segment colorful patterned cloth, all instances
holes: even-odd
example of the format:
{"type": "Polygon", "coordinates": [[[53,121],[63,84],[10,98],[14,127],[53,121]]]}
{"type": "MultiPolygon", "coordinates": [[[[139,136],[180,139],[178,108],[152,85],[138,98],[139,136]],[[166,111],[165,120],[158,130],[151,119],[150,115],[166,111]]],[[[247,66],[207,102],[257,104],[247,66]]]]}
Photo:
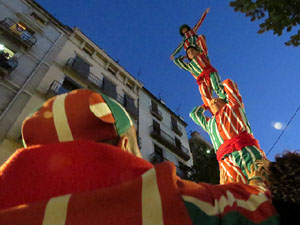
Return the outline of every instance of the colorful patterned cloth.
{"type": "Polygon", "coordinates": [[[171,163],[167,162],[159,164],[154,168],[145,160],[138,158],[115,147],[90,141],[73,141],[68,142],[38,146],[18,150],[0,170],[0,209],[0,225],[81,225],[85,224],[94,225],[105,224],[118,225],[141,225],[182,225],[203,224],[207,225],[228,224],[232,225],[253,224],[278,225],[278,216],[275,209],[271,203],[269,193],[264,186],[250,186],[242,184],[214,185],[186,181],[176,177],[176,167],[171,163]]]}
{"type": "MultiPolygon", "coordinates": [[[[228,79],[223,82],[224,91],[227,97],[228,103],[224,105],[222,109],[215,115],[210,118],[204,115],[205,108],[201,106],[195,107],[190,114],[190,116],[196,124],[200,125],[209,135],[215,150],[217,152],[221,145],[228,140],[234,138],[244,132],[252,134],[251,128],[246,116],[244,106],[236,83],[229,79],[228,79]]],[[[220,166],[220,170],[225,170],[227,174],[231,179],[236,180],[239,178],[244,184],[248,180],[246,170],[250,171],[250,166],[258,159],[265,157],[266,156],[257,143],[256,145],[245,146],[241,149],[235,149],[232,153],[228,154],[219,162],[220,166]]]]}

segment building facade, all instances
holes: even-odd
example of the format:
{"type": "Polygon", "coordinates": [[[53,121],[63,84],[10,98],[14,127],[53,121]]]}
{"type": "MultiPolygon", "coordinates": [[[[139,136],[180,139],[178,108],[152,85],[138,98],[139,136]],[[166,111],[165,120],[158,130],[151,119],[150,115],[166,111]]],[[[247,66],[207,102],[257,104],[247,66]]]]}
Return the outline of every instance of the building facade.
{"type": "Polygon", "coordinates": [[[68,35],[71,31],[68,27],[62,25],[49,14],[45,12],[42,8],[30,1],[10,0],[10,1],[0,1],[0,100],[0,158],[1,162],[7,158],[16,148],[21,146],[20,129],[23,120],[32,110],[36,105],[40,98],[40,94],[35,90],[50,68],[61,49],[65,45],[68,35]]]}
{"type": "Polygon", "coordinates": [[[0,2],[0,114],[0,165],[17,149],[22,147],[21,132],[22,121],[39,107],[49,98],[55,95],[65,93],[78,88],[87,88],[110,96],[124,106],[131,116],[136,127],[142,154],[145,159],[155,163],[166,160],[174,162],[178,168],[178,174],[182,166],[192,166],[192,160],[185,128],[187,124],[163,103],[159,100],[136,79],[114,60],[102,49],[98,46],[77,28],[72,29],[62,24],[36,2],[32,0],[13,0],[0,2]]]}
{"type": "Polygon", "coordinates": [[[165,105],[165,103],[157,98],[149,91],[145,87],[140,91],[139,100],[139,132],[141,152],[144,159],[148,160],[154,164],[165,161],[172,161],[176,166],[178,175],[183,175],[183,167],[187,166],[191,167],[193,163],[189,148],[189,144],[187,134],[185,129],[187,125],[182,118],[177,115],[165,105]]]}

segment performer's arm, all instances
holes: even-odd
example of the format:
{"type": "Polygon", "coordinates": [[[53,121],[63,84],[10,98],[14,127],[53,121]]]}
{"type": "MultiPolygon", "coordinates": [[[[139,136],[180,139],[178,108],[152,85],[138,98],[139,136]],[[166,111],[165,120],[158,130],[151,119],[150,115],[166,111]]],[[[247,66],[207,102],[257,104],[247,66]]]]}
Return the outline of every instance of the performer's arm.
{"type": "Polygon", "coordinates": [[[197,23],[194,27],[193,29],[195,33],[196,32],[197,32],[198,29],[204,20],[206,16],[209,11],[209,8],[207,8],[204,13],[203,13],[201,17],[197,23]]]}
{"type": "Polygon", "coordinates": [[[239,105],[240,107],[244,107],[242,100],[242,98],[240,94],[236,83],[230,79],[228,79],[223,82],[224,90],[226,94],[228,103],[233,106],[234,105],[239,105]]]}
{"type": "Polygon", "coordinates": [[[225,99],[227,97],[224,90],[224,86],[223,86],[219,75],[218,72],[213,72],[215,73],[211,73],[210,77],[211,85],[213,89],[218,96],[220,98],[225,99]]]}
{"type": "Polygon", "coordinates": [[[192,72],[192,70],[188,65],[188,64],[184,62],[184,58],[185,58],[184,56],[180,56],[173,60],[173,62],[180,68],[186,70],[190,72],[192,72]]]}
{"type": "Polygon", "coordinates": [[[199,35],[197,40],[197,44],[207,57],[208,54],[208,51],[206,41],[206,39],[204,35],[199,35]]]}
{"type": "Polygon", "coordinates": [[[171,60],[174,60],[175,55],[179,53],[183,46],[183,43],[185,42],[181,42],[171,55],[170,59],[171,57],[171,60]]]}
{"type": "Polygon", "coordinates": [[[208,132],[208,123],[209,117],[207,117],[203,114],[205,111],[206,110],[204,106],[202,105],[203,106],[198,106],[194,108],[190,114],[189,114],[192,119],[195,123],[199,125],[207,132],[208,132]]]}

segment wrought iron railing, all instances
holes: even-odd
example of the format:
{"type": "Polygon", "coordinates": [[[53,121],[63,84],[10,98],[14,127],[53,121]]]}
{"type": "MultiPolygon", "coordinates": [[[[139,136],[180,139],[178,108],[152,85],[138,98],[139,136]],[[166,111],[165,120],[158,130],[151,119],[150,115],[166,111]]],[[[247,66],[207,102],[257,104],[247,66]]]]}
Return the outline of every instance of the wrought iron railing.
{"type": "Polygon", "coordinates": [[[179,145],[176,145],[175,139],[169,135],[164,131],[160,129],[154,129],[153,126],[150,126],[150,132],[151,136],[161,143],[173,152],[184,159],[185,160],[189,160],[190,158],[189,150],[182,145],[178,146],[179,145]]]}
{"type": "Polygon", "coordinates": [[[63,87],[63,84],[56,80],[54,80],[51,84],[49,88],[48,93],[50,92],[55,94],[56,95],[65,93],[69,92],[69,90],[63,87]]]}
{"type": "Polygon", "coordinates": [[[98,88],[102,88],[103,86],[103,79],[100,78],[96,76],[90,72],[86,75],[82,75],[78,70],[77,72],[78,67],[77,69],[73,67],[73,66],[75,59],[76,58],[69,58],[66,63],[66,66],[72,68],[75,73],[79,73],[77,74],[82,76],[79,77],[81,77],[88,80],[89,81],[93,84],[97,86],[98,88]]]}
{"type": "Polygon", "coordinates": [[[31,47],[37,42],[37,38],[32,34],[25,29],[13,20],[12,19],[8,17],[1,21],[0,22],[0,26],[1,26],[12,33],[20,38],[20,40],[30,47],[31,47]]]}

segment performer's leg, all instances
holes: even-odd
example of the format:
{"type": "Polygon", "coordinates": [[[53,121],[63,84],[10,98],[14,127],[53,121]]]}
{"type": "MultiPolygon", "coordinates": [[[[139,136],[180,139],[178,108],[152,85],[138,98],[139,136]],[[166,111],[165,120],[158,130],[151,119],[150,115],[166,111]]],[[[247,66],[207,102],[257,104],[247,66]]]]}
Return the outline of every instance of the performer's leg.
{"type": "Polygon", "coordinates": [[[211,74],[210,72],[210,77],[211,85],[213,89],[218,96],[220,98],[224,99],[226,97],[223,85],[222,84],[221,79],[218,73],[219,72],[212,72],[211,74]]]}
{"type": "Polygon", "coordinates": [[[229,156],[219,162],[220,174],[226,174],[224,175],[228,177],[225,178],[225,183],[230,183],[234,182],[247,183],[247,179],[245,175],[243,173],[240,167],[237,166],[231,156],[229,156]]]}
{"type": "MultiPolygon", "coordinates": [[[[246,170],[250,171],[251,169],[251,165],[253,164],[255,165],[255,161],[258,160],[262,160],[260,159],[266,158],[264,153],[263,150],[258,147],[254,146],[247,146],[243,148],[241,149],[243,150],[231,153],[235,165],[241,168],[241,170],[247,179],[248,179],[248,176],[246,170]]],[[[257,169],[256,166],[254,166],[254,169],[257,169]]]]}
{"type": "Polygon", "coordinates": [[[211,87],[206,85],[205,82],[203,82],[199,85],[199,89],[201,96],[203,102],[206,107],[209,108],[209,104],[211,99],[212,99],[212,91],[211,87]]]}

